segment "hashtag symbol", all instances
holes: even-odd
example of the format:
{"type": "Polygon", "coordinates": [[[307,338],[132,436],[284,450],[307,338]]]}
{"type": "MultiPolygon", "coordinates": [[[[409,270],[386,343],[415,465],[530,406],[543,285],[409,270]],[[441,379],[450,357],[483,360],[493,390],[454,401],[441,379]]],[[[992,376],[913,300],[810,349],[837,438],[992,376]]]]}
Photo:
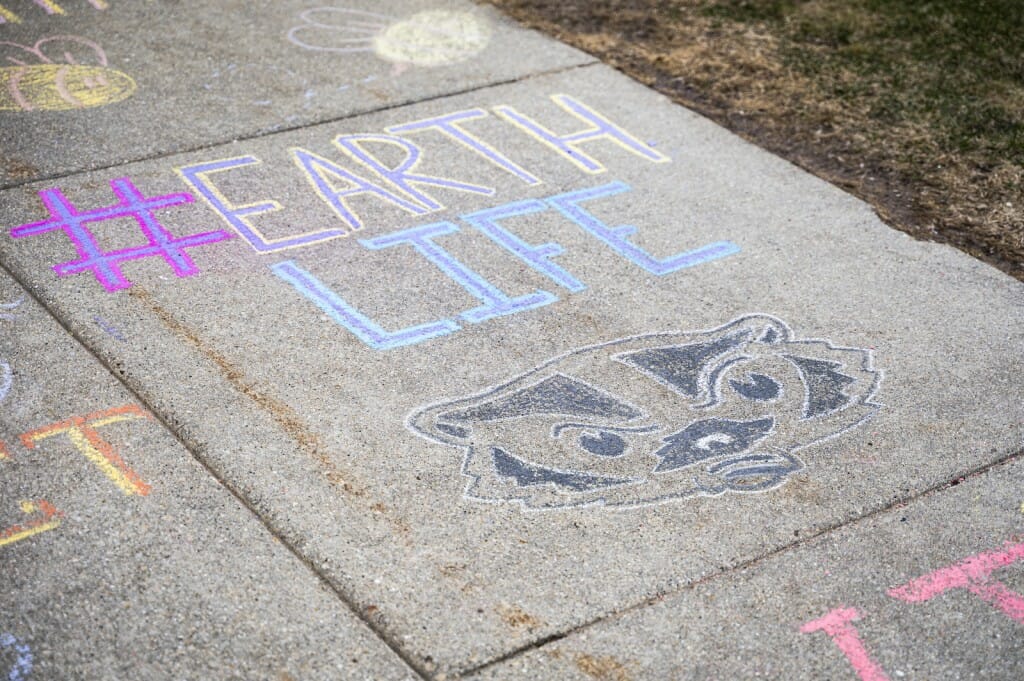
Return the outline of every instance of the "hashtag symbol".
{"type": "Polygon", "coordinates": [[[128,288],[132,285],[118,266],[125,261],[151,257],[162,257],[178,277],[190,276],[200,272],[185,249],[218,242],[232,238],[232,234],[219,230],[176,237],[160,224],[153,214],[156,210],[194,202],[194,197],[188,193],[178,193],[146,198],[127,177],[110,180],[110,185],[119,202],[112,205],[80,213],[57,187],[38,192],[43,204],[50,211],[50,219],[18,226],[10,230],[11,237],[18,238],[37,235],[61,229],[73,243],[79,255],[79,259],[54,265],[53,269],[60,276],[67,276],[91,270],[98,281],[110,292],[128,288]],[[89,223],[108,221],[120,218],[134,218],[147,241],[145,245],[104,252],[88,227],[89,223]]]}

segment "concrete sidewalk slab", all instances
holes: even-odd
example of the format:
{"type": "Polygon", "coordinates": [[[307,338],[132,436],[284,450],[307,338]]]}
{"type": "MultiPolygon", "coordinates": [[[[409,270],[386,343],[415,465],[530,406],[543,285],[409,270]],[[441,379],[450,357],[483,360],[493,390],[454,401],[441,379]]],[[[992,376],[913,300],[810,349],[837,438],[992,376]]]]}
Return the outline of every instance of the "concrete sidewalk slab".
{"type": "Polygon", "coordinates": [[[0,573],[0,677],[14,681],[61,679],[408,679],[419,678],[344,606],[342,601],[190,456],[183,446],[11,280],[0,278],[0,573]]]}
{"type": "Polygon", "coordinates": [[[492,9],[457,0],[353,0],[343,3],[308,0],[234,0],[211,3],[190,3],[57,0],[37,3],[9,0],[0,3],[0,186],[199,147],[397,105],[593,61],[592,57],[511,24],[492,9]]]}
{"type": "Polygon", "coordinates": [[[916,242],[885,227],[867,206],[602,66],[590,67],[170,158],[10,190],[0,195],[1,259],[158,412],[206,463],[426,669],[445,674],[470,668],[889,505],[1019,451],[1024,433],[1021,370],[1023,288],[1007,277],[947,247],[916,242]]]}
{"type": "Polygon", "coordinates": [[[597,624],[471,677],[475,681],[525,679],[817,679],[886,681],[904,678],[944,680],[980,678],[1009,681],[1024,677],[1024,461],[1016,460],[956,486],[846,527],[736,573],[715,578],[658,603],[597,624]]]}

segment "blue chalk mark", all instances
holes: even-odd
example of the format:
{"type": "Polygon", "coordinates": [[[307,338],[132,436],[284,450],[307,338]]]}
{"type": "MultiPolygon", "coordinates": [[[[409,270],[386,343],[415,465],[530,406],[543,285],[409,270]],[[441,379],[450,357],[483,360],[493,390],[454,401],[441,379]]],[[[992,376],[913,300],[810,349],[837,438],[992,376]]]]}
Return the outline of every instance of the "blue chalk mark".
{"type": "Polygon", "coordinates": [[[460,217],[482,232],[494,242],[512,253],[534,269],[550,278],[558,284],[572,292],[580,292],[586,289],[585,285],[571,274],[551,261],[552,258],[564,253],[564,248],[558,243],[548,243],[536,246],[529,244],[498,224],[502,220],[518,216],[528,215],[549,210],[549,206],[540,200],[526,200],[506,204],[460,217]]]}
{"type": "Polygon", "coordinates": [[[301,294],[315,304],[337,323],[347,329],[368,346],[376,350],[385,350],[417,343],[457,331],[460,327],[451,320],[441,320],[418,325],[392,332],[387,331],[352,306],[331,290],[313,275],[300,267],[293,261],[283,261],[270,266],[273,273],[296,288],[301,294]]]}
{"type": "Polygon", "coordinates": [[[659,260],[628,240],[637,233],[637,227],[630,225],[609,226],[579,206],[583,202],[616,195],[630,191],[630,187],[622,182],[618,181],[592,188],[570,192],[550,197],[546,200],[561,213],[624,257],[652,274],[663,276],[679,270],[738,253],[740,249],[735,243],[728,241],[713,242],[697,249],[685,252],[659,260]]]}
{"type": "Polygon", "coordinates": [[[508,296],[477,273],[460,262],[442,247],[433,242],[433,238],[457,232],[459,227],[449,222],[440,222],[415,227],[391,234],[359,241],[362,245],[371,250],[378,250],[404,244],[410,245],[469,293],[483,302],[482,306],[463,312],[461,318],[472,323],[477,323],[493,318],[543,306],[558,301],[557,297],[547,291],[539,290],[534,293],[513,298],[508,296]]]}
{"type": "Polygon", "coordinates": [[[7,681],[28,681],[33,665],[33,657],[30,649],[28,645],[21,642],[11,634],[3,632],[0,636],[0,649],[4,649],[13,651],[16,657],[14,663],[7,676],[7,681]]]}
{"type": "Polygon", "coordinates": [[[93,316],[93,319],[101,329],[116,339],[122,342],[127,342],[127,339],[119,332],[117,328],[108,323],[106,320],[99,316],[93,316]]]}

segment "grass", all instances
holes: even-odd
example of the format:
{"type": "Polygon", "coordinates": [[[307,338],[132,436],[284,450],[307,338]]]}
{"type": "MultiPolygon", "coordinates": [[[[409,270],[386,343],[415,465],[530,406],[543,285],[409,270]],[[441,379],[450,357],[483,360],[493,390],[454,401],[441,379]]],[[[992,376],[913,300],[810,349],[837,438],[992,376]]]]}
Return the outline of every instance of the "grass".
{"type": "Polygon", "coordinates": [[[490,0],[514,17],[584,49],[739,133],[872,202],[885,221],[917,237],[948,242],[1024,280],[1024,3],[1019,0],[504,0],[490,0]]]}

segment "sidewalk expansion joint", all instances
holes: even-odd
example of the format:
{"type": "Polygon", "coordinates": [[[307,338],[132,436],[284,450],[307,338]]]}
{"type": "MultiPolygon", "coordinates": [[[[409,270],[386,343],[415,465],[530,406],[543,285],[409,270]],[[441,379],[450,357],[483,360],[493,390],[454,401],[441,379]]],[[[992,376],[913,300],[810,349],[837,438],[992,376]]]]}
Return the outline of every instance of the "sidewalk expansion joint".
{"type": "Polygon", "coordinates": [[[611,622],[635,611],[641,610],[703,585],[723,579],[737,572],[755,567],[776,557],[785,555],[838,530],[858,525],[896,509],[902,508],[943,492],[964,482],[985,475],[990,471],[1024,458],[1024,448],[1010,453],[996,460],[955,475],[950,479],[916,493],[895,499],[887,504],[858,516],[826,526],[817,532],[715,573],[707,575],[674,589],[651,595],[636,603],[598,617],[563,631],[553,633],[459,673],[459,678],[466,678],[534,651],[605,622],[611,622]]]}
{"type": "Polygon", "coordinates": [[[600,64],[599,60],[593,59],[585,63],[545,70],[518,77],[493,82],[404,102],[386,105],[349,114],[269,130],[259,131],[246,135],[213,141],[188,147],[125,159],[117,162],[80,169],[43,175],[25,180],[8,184],[0,184],[0,191],[4,191],[43,182],[50,182],[134,164],[152,161],[214,149],[230,144],[271,137],[308,128],[331,124],[423,103],[435,101],[521,82],[526,82],[542,77],[564,73],[600,64]]]}

